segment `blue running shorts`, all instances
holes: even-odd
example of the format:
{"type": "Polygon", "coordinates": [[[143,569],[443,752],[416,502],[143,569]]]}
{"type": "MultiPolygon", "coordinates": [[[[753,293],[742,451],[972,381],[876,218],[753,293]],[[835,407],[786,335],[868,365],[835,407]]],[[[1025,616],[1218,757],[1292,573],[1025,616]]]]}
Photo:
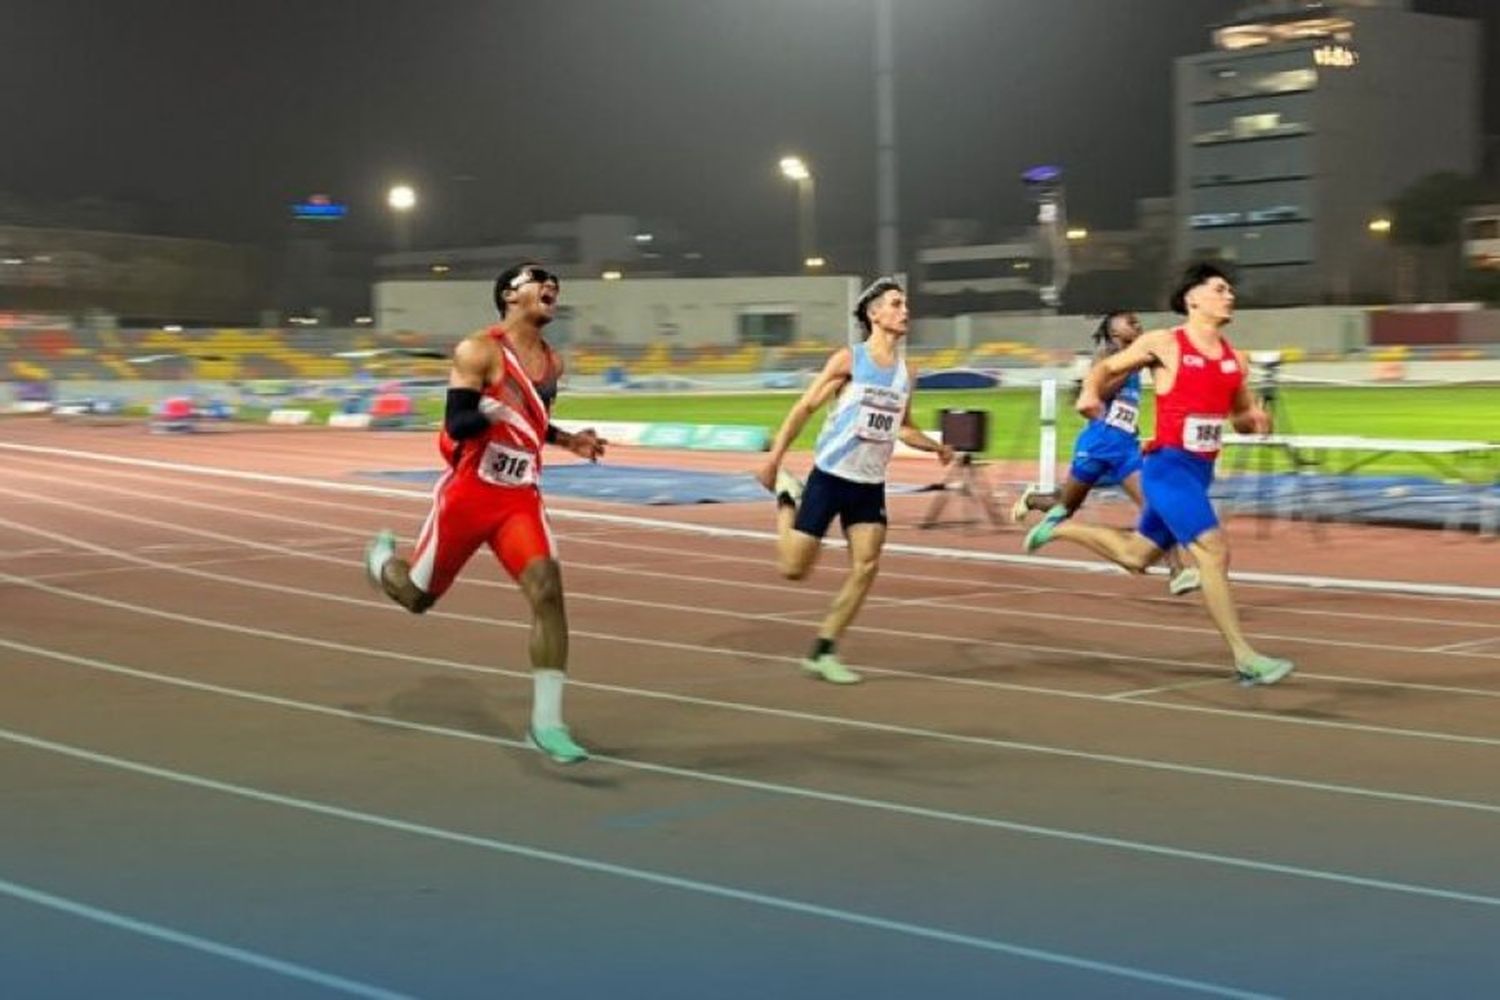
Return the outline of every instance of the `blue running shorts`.
{"type": "Polygon", "coordinates": [[[1209,498],[1209,490],[1214,474],[1214,463],[1177,448],[1164,448],[1148,453],[1144,458],[1141,471],[1141,484],[1145,502],[1137,528],[1138,532],[1164,551],[1178,545],[1189,545],[1204,533],[1220,525],[1209,498]]]}

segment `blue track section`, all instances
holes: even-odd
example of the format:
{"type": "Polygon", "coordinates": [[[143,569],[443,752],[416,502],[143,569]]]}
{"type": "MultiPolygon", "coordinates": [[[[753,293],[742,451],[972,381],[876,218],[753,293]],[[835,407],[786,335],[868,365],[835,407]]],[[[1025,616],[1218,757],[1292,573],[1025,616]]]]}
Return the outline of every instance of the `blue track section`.
{"type": "MultiPolygon", "coordinates": [[[[672,468],[599,464],[560,464],[546,467],[543,476],[543,489],[548,496],[563,496],[640,505],[665,505],[734,502],[769,502],[770,496],[749,473],[735,474],[680,470],[672,468]]],[[[392,470],[363,472],[365,476],[428,485],[435,483],[439,474],[438,470],[392,470]]],[[[889,486],[890,493],[910,491],[911,487],[889,486]]]]}

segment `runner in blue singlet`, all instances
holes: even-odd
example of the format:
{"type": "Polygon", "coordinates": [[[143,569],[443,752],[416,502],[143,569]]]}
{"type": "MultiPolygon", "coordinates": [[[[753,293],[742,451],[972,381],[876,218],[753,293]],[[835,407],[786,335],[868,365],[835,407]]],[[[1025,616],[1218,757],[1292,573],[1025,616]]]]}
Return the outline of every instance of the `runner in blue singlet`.
{"type": "MultiPolygon", "coordinates": [[[[1142,462],[1138,431],[1141,396],[1140,372],[1131,372],[1099,417],[1090,420],[1076,439],[1068,476],[1059,490],[1045,492],[1029,485],[1011,509],[1012,521],[1022,522],[1031,510],[1044,511],[1046,519],[1059,523],[1077,511],[1093,488],[1119,486],[1139,507],[1143,504],[1139,473],[1142,462]]],[[[1117,309],[1106,314],[1093,335],[1096,362],[1132,343],[1143,331],[1135,313],[1117,309]]],[[[1166,553],[1170,567],[1169,592],[1175,596],[1199,589],[1198,570],[1184,567],[1179,548],[1166,553]]]]}

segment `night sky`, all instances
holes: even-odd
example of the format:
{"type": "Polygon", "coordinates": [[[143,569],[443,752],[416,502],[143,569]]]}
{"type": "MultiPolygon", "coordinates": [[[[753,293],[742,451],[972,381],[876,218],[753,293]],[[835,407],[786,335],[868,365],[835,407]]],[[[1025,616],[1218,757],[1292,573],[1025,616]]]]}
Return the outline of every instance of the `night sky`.
{"type": "MultiPolygon", "coordinates": [[[[819,241],[837,265],[869,266],[874,230],[872,7],[868,0],[269,0],[240,4],[177,0],[0,0],[0,188],[33,197],[111,196],[153,203],[167,231],[232,240],[274,239],[293,199],[319,190],[350,203],[343,239],[375,245],[389,234],[382,193],[397,178],[412,180],[423,196],[414,235],[417,246],[522,239],[526,224],[591,212],[620,213],[681,226],[695,248],[728,267],[772,267],[786,255],[795,217],[795,193],[775,168],[783,152],[805,155],[816,173],[819,241]]],[[[1136,198],[1171,193],[1171,58],[1207,47],[1207,25],[1233,14],[1241,0],[896,0],[902,238],[908,246],[928,217],[972,217],[995,229],[1023,225],[1030,214],[1015,176],[1029,164],[1055,161],[1067,167],[1071,216],[1096,228],[1129,226],[1136,198]]],[[[1427,0],[1419,9],[1487,16],[1488,49],[1494,53],[1500,16],[1486,0],[1427,0]]],[[[1500,104],[1491,85],[1485,109],[1491,133],[1500,104]]]]}

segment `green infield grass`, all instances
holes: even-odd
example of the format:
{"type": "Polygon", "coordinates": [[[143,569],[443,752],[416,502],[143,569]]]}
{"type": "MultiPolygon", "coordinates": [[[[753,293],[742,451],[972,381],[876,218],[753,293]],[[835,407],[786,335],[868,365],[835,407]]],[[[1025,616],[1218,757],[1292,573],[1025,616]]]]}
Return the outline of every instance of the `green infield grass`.
{"type": "MultiPolygon", "coordinates": [[[[1500,441],[1500,388],[1483,386],[1421,387],[1342,387],[1294,385],[1282,388],[1275,408],[1279,432],[1306,435],[1355,435],[1382,438],[1500,441]]],[[[554,411],[558,418],[574,420],[669,422],[759,425],[774,432],[797,397],[794,393],[660,394],[588,394],[563,392],[554,411]]],[[[1038,389],[1012,388],[997,390],[930,390],[915,393],[914,414],[920,427],[936,428],[940,409],[982,409],[991,413],[989,458],[1029,459],[1037,455],[1040,425],[1038,389]]],[[[1083,421],[1072,408],[1072,394],[1066,388],[1058,394],[1059,457],[1065,460],[1083,421]]],[[[1370,464],[1360,471],[1373,474],[1434,474],[1431,466],[1408,456],[1392,456],[1370,464]]],[[[793,447],[810,450],[823,419],[821,413],[811,418],[793,447]]],[[[1486,466],[1473,463],[1464,470],[1467,478],[1494,478],[1500,458],[1486,466]]],[[[423,400],[417,409],[422,419],[432,421],[441,417],[441,400],[423,400]]],[[[1142,427],[1149,430],[1154,416],[1150,392],[1144,398],[1142,427]]],[[[324,422],[332,404],[306,404],[317,422],[324,422]]]]}

